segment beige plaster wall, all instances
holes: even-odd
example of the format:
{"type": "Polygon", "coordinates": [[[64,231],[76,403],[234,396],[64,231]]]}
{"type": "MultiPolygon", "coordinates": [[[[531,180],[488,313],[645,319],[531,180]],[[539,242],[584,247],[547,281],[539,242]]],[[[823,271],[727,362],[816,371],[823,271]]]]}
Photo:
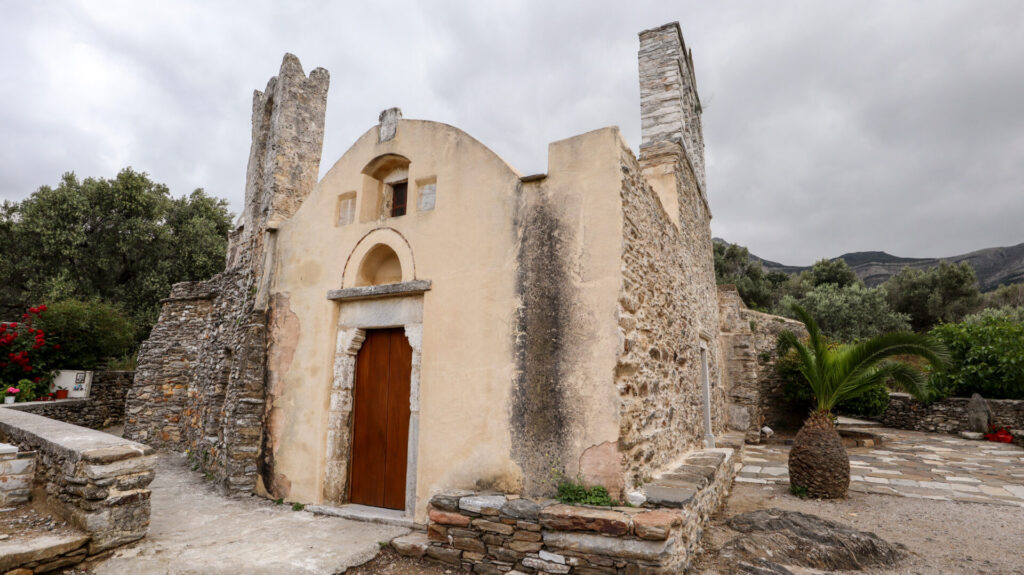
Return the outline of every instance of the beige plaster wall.
{"type": "MultiPolygon", "coordinates": [[[[423,295],[416,520],[423,521],[428,498],[441,489],[459,487],[520,491],[524,485],[522,467],[512,452],[510,404],[516,379],[516,319],[522,300],[517,293],[517,273],[523,257],[518,219],[525,204],[545,196],[560,219],[573,258],[570,273],[574,301],[563,374],[570,415],[564,462],[569,473],[580,471],[580,456],[590,448],[616,444],[618,427],[616,394],[612,382],[618,339],[616,324],[621,216],[617,154],[622,141],[616,129],[601,130],[552,144],[549,177],[537,184],[520,184],[518,173],[477,141],[451,126],[425,121],[401,120],[394,139],[379,144],[376,127],[363,135],[333,166],[295,215],[278,226],[272,282],[273,302],[287,307],[271,312],[289,320],[272,323],[269,365],[276,367],[268,400],[272,403],[266,429],[274,450],[275,471],[289,487],[288,499],[322,503],[328,407],[340,307],[353,304],[327,300],[328,290],[352,286],[353,269],[374,241],[392,244],[403,265],[402,280],[429,279],[433,287],[423,295]],[[336,226],[338,196],[358,191],[356,213],[363,213],[364,166],[385,152],[409,158],[408,215],[336,226]],[[419,213],[416,180],[436,181],[436,208],[419,213]]],[[[609,456],[584,458],[587,467],[607,473],[609,456]]]]}

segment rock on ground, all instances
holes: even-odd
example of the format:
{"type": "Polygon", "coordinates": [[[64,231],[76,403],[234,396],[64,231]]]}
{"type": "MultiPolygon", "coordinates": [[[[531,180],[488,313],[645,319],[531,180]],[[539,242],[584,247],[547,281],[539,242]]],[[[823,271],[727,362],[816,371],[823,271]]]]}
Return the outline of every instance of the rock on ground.
{"type": "Polygon", "coordinates": [[[869,567],[896,565],[904,555],[901,545],[893,545],[868,532],[862,532],[839,523],[808,514],[773,508],[743,513],[732,517],[725,522],[732,529],[743,534],[728,541],[721,551],[721,557],[737,563],[746,562],[758,565],[769,573],[786,573],[784,566],[792,565],[822,569],[859,570],[869,567]]]}

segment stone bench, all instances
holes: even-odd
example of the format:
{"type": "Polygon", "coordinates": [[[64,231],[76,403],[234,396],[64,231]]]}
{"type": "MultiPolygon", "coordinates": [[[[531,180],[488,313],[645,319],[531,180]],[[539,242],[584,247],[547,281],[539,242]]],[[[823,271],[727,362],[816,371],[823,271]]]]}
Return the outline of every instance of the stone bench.
{"type": "Polygon", "coordinates": [[[564,505],[552,500],[537,500],[504,494],[455,491],[435,495],[431,500],[427,533],[415,533],[393,540],[392,545],[399,554],[426,558],[483,575],[534,573],[594,575],[681,573],[689,566],[709,517],[718,508],[735,475],[736,451],[732,448],[694,451],[678,466],[643,488],[648,501],[639,507],[603,507],[564,505]]]}
{"type": "Polygon", "coordinates": [[[104,433],[18,410],[0,409],[0,440],[35,454],[35,471],[32,483],[32,497],[44,497],[47,505],[71,524],[90,536],[87,552],[91,555],[142,538],[148,529],[150,513],[150,492],[148,486],[155,476],[155,455],[149,446],[104,433]]]}

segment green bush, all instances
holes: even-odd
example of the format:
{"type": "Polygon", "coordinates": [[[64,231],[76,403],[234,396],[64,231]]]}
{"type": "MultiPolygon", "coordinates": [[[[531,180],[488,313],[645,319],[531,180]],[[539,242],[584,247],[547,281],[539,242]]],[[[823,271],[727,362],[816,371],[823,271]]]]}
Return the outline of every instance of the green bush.
{"type": "Polygon", "coordinates": [[[939,325],[930,333],[949,348],[951,356],[949,368],[945,372],[933,375],[933,384],[942,395],[966,397],[976,392],[987,398],[1001,399],[1024,399],[1024,323],[997,313],[989,314],[980,314],[969,321],[939,325]]]}
{"type": "Polygon", "coordinates": [[[91,370],[102,366],[107,359],[125,356],[135,343],[135,326],[120,310],[106,303],[95,301],[64,300],[50,305],[47,310],[39,315],[37,325],[45,331],[50,339],[60,345],[55,367],[65,369],[80,369],[91,370]]]}

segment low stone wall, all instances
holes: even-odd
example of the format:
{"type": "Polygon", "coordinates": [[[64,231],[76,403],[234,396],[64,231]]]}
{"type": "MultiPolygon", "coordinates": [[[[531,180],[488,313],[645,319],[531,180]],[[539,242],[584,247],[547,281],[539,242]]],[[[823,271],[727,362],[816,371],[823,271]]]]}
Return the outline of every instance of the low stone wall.
{"type": "MultiPolygon", "coordinates": [[[[889,406],[880,418],[881,423],[888,427],[920,431],[952,433],[968,430],[968,406],[969,398],[948,398],[926,405],[916,401],[910,395],[903,393],[891,393],[889,406]]],[[[1010,400],[988,399],[987,402],[992,413],[992,419],[995,424],[1017,430],[1024,429],[1024,400],[1010,400]]]]}
{"type": "Polygon", "coordinates": [[[551,500],[534,500],[511,495],[460,491],[438,494],[431,499],[427,535],[415,534],[396,539],[392,543],[400,554],[425,557],[483,575],[536,573],[594,575],[644,575],[682,573],[689,567],[709,517],[718,508],[732,481],[735,471],[734,449],[725,448],[694,452],[678,469],[659,478],[645,488],[648,501],[641,507],[604,507],[563,505],[551,500]]]}
{"type": "Polygon", "coordinates": [[[126,395],[131,388],[135,371],[98,371],[93,374],[90,397],[81,399],[72,399],[43,402],[29,402],[6,405],[5,408],[24,411],[76,425],[96,429],[100,429],[124,423],[126,395]]]}
{"type": "Polygon", "coordinates": [[[111,435],[17,410],[0,409],[0,440],[36,454],[36,470],[33,482],[33,497],[45,497],[50,507],[72,525],[91,536],[87,551],[91,555],[142,538],[148,529],[150,513],[150,491],[147,487],[154,477],[155,456],[151,447],[111,435]]]}

